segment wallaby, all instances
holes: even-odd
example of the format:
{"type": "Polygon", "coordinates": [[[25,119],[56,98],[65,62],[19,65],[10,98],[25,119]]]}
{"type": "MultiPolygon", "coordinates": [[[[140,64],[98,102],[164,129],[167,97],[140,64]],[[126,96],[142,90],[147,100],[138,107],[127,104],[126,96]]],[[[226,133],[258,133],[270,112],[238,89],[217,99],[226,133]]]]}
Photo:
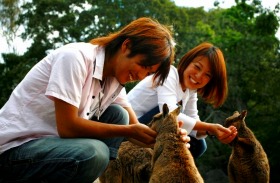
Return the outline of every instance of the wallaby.
{"type": "Polygon", "coordinates": [[[111,160],[107,168],[103,174],[99,178],[99,183],[148,183],[150,178],[151,170],[151,161],[153,152],[151,148],[146,148],[138,146],[134,144],[129,141],[126,141],[121,144],[118,152],[118,156],[115,160],[111,160]]]}
{"type": "Polygon", "coordinates": [[[232,147],[232,151],[229,159],[228,166],[228,174],[230,183],[269,183],[270,171],[269,162],[266,154],[262,146],[255,136],[253,132],[246,126],[245,119],[247,112],[246,110],[242,110],[241,114],[237,111],[234,112],[232,116],[228,117],[225,122],[224,126],[228,127],[232,125],[237,128],[238,133],[235,139],[229,144],[232,147]]]}
{"type": "Polygon", "coordinates": [[[152,172],[151,177],[149,183],[203,183],[204,181],[197,168],[195,164],[194,159],[186,145],[186,143],[182,141],[179,132],[179,128],[177,118],[180,112],[180,107],[169,113],[169,109],[166,103],[163,106],[163,112],[155,115],[153,119],[150,123],[151,128],[155,130],[158,134],[156,138],[156,142],[154,146],[154,151],[152,159],[152,172]]]}
{"type": "Polygon", "coordinates": [[[99,178],[100,183],[178,183],[202,183],[204,182],[196,166],[193,158],[185,143],[180,139],[179,128],[177,120],[177,117],[180,112],[180,107],[179,107],[170,113],[166,104],[164,104],[162,113],[155,115],[152,121],[148,125],[158,133],[154,147],[154,151],[150,148],[146,148],[138,146],[128,141],[122,143],[119,150],[117,159],[111,160],[106,170],[99,178]]]}

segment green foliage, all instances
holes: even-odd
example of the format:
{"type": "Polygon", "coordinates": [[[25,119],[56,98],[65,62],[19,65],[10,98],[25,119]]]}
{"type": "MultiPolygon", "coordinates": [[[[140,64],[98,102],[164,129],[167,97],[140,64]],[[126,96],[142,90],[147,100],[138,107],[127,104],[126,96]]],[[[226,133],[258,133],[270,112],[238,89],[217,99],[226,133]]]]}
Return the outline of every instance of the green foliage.
{"type": "Polygon", "coordinates": [[[3,57],[5,61],[4,63],[0,63],[1,82],[0,83],[0,103],[2,107],[9,97],[12,91],[23,78],[26,74],[31,68],[34,64],[34,63],[29,61],[23,56],[18,56],[14,54],[3,54],[3,57]]]}
{"type": "Polygon", "coordinates": [[[19,26],[20,25],[16,24],[16,18],[17,20],[19,13],[20,15],[20,9],[19,0],[0,0],[0,17],[1,17],[0,21],[1,29],[1,33],[0,31],[1,36],[5,36],[6,39],[8,43],[12,42],[16,35],[16,31],[18,30],[19,26]]]}
{"type": "MultiPolygon", "coordinates": [[[[279,27],[279,17],[275,14],[280,11],[277,5],[274,10],[268,10],[262,7],[260,0],[236,0],[236,6],[226,9],[219,8],[219,1],[214,2],[217,7],[207,12],[200,8],[177,7],[172,0],[104,0],[100,1],[94,0],[33,0],[24,4],[20,9],[18,19],[14,20],[17,26],[24,26],[22,37],[32,39],[33,43],[23,56],[4,54],[4,63],[0,63],[1,76],[0,89],[0,107],[7,100],[12,90],[21,80],[29,69],[46,55],[48,51],[70,42],[86,41],[116,31],[120,28],[136,18],[144,16],[155,18],[160,22],[173,27],[176,44],[176,65],[183,54],[198,44],[205,41],[211,42],[217,46],[223,51],[227,64],[229,91],[228,99],[222,107],[216,109],[206,104],[200,99],[198,105],[201,119],[210,122],[221,123],[236,110],[240,111],[244,109],[248,109],[248,115],[246,119],[247,124],[255,133],[268,155],[271,166],[271,182],[280,182],[276,170],[280,168],[278,154],[280,141],[278,136],[280,128],[278,124],[280,103],[279,88],[280,73],[279,40],[274,36],[279,27]]],[[[226,175],[226,165],[230,150],[227,145],[222,144],[215,139],[207,139],[208,149],[204,156],[196,160],[205,177],[210,170],[221,168],[226,175]]],[[[126,84],[127,91],[131,90],[138,82],[126,84]]]]}

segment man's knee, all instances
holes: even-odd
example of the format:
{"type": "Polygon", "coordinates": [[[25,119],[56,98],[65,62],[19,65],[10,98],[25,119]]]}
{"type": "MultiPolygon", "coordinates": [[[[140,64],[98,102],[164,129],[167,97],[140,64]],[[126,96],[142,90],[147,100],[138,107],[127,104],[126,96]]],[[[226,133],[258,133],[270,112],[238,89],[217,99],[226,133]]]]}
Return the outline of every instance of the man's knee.
{"type": "Polygon", "coordinates": [[[94,180],[100,176],[105,170],[109,162],[109,150],[108,146],[104,143],[100,141],[95,141],[94,143],[86,142],[81,144],[77,146],[78,152],[77,156],[78,162],[77,176],[77,180],[81,181],[82,180],[90,180],[90,179],[94,180]]]}
{"type": "Polygon", "coordinates": [[[110,105],[102,115],[100,121],[104,121],[104,122],[117,124],[122,125],[128,125],[129,123],[129,117],[128,113],[122,106],[114,104],[115,105],[110,105]]]}

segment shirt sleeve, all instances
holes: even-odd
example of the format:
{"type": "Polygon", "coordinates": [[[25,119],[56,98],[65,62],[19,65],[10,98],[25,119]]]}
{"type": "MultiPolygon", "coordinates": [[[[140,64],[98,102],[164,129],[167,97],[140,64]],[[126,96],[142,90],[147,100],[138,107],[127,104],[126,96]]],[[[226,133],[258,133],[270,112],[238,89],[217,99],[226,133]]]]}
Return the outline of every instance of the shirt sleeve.
{"type": "Polygon", "coordinates": [[[187,131],[187,134],[195,134],[196,136],[196,132],[192,130],[194,127],[196,123],[196,119],[192,118],[188,116],[183,113],[180,113],[178,116],[178,121],[183,121],[183,126],[181,127],[187,131]]]}
{"type": "Polygon", "coordinates": [[[198,97],[197,96],[197,92],[193,90],[190,90],[189,92],[189,96],[186,102],[183,113],[197,120],[201,120],[199,118],[197,106],[198,97]]]}
{"type": "Polygon", "coordinates": [[[46,91],[46,95],[51,99],[54,97],[62,100],[77,107],[79,107],[81,100],[82,90],[85,80],[87,76],[87,71],[85,62],[81,53],[77,50],[73,48],[67,48],[62,47],[51,54],[47,58],[51,65],[52,65],[51,70],[49,81],[46,91]]]}
{"type": "MultiPolygon", "coordinates": [[[[186,116],[188,116],[195,121],[194,124],[195,126],[196,121],[200,121],[199,114],[198,116],[197,101],[198,101],[197,92],[193,90],[191,92],[190,90],[188,101],[187,100],[185,108],[183,112],[186,116]]],[[[201,139],[207,137],[207,135],[203,136],[201,136],[197,137],[197,132],[196,130],[192,130],[189,135],[190,135],[198,139],[201,139]]]]}

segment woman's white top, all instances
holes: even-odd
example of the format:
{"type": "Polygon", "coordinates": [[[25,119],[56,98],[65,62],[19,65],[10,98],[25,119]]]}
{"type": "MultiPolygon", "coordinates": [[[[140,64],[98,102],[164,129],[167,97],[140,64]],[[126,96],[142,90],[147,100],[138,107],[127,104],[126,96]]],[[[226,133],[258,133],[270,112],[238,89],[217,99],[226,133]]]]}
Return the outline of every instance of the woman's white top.
{"type": "Polygon", "coordinates": [[[78,115],[88,120],[91,116],[101,114],[110,104],[115,103],[125,107],[131,107],[127,101],[125,88],[114,78],[107,78],[103,89],[99,83],[102,79],[105,54],[104,48],[88,43],[71,43],[55,50],[45,57],[32,68],[21,82],[17,86],[12,93],[9,99],[0,111],[0,154],[11,148],[22,144],[33,139],[49,136],[58,136],[55,115],[55,110],[53,98],[58,98],[78,108],[78,115]],[[104,94],[102,100],[99,101],[100,93],[104,94]]]}
{"type": "Polygon", "coordinates": [[[197,94],[196,90],[185,89],[187,90],[185,91],[182,90],[179,80],[178,70],[173,66],[171,66],[170,71],[166,80],[162,86],[152,87],[152,75],[147,77],[143,80],[138,83],[127,95],[128,99],[138,118],[139,118],[146,113],[158,105],[161,112],[162,111],[162,107],[165,102],[168,106],[170,111],[172,111],[178,107],[178,103],[182,100],[182,108],[181,112],[178,117],[178,121],[183,121],[183,128],[187,130],[188,134],[192,131],[192,135],[196,136],[196,131],[193,131],[192,130],[197,120],[199,120],[197,105],[197,94]]]}

